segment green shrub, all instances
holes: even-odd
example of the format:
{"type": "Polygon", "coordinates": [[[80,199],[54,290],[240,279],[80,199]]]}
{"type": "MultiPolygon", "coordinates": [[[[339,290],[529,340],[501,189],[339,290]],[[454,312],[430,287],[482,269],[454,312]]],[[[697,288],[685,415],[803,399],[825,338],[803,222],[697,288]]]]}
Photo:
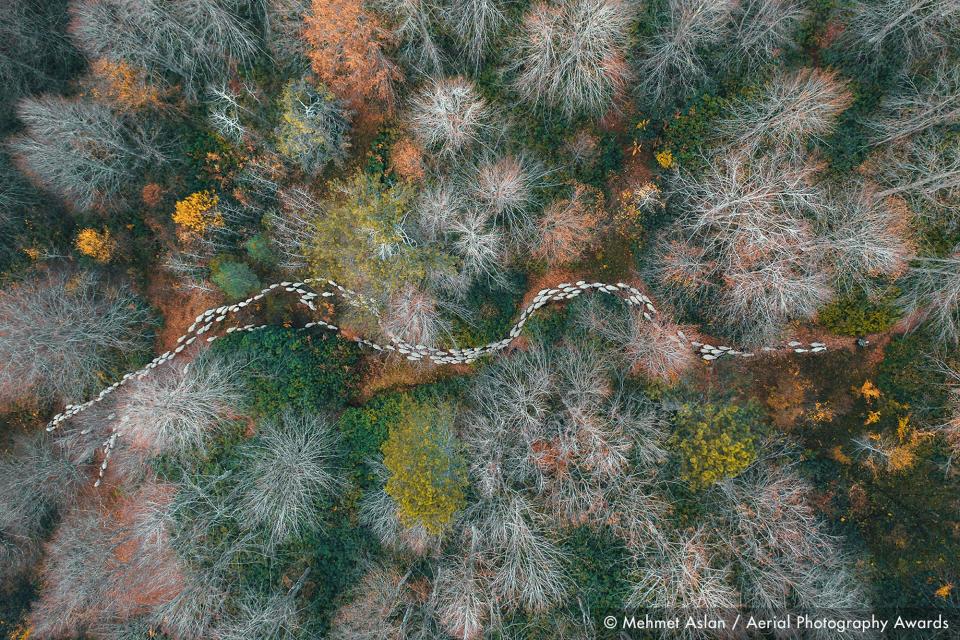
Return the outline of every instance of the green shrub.
{"type": "Polygon", "coordinates": [[[243,151],[236,145],[215,131],[196,125],[205,121],[205,115],[195,112],[190,114],[192,119],[184,122],[183,126],[176,133],[182,142],[182,147],[187,166],[183,176],[185,180],[184,192],[193,192],[211,189],[216,190],[222,186],[222,178],[234,175],[242,167],[244,160],[243,151]]]}
{"type": "Polygon", "coordinates": [[[332,336],[317,336],[282,327],[267,327],[254,332],[230,334],[217,341],[213,348],[224,355],[251,361],[242,371],[250,392],[251,411],[260,416],[273,415],[291,405],[309,412],[327,412],[343,406],[355,381],[355,368],[360,352],[356,345],[332,336]]]}
{"type": "Polygon", "coordinates": [[[569,552],[571,560],[569,570],[572,583],[577,585],[577,590],[581,600],[595,618],[622,610],[630,591],[628,552],[622,541],[605,528],[595,531],[585,525],[572,530],[563,543],[564,549],[569,552]]]}
{"type": "Polygon", "coordinates": [[[664,128],[658,152],[670,152],[674,164],[687,167],[698,160],[700,152],[713,139],[713,125],[726,107],[726,99],[707,94],[699,97],[684,112],[676,114],[664,128]]]}
{"type": "Polygon", "coordinates": [[[381,448],[387,438],[390,426],[400,420],[403,414],[404,396],[393,393],[375,397],[360,407],[349,407],[341,416],[338,426],[346,451],[346,463],[361,489],[366,489],[374,485],[375,477],[367,462],[381,457],[381,448]]]}
{"type": "Polygon", "coordinates": [[[859,67],[845,69],[847,76],[852,78],[851,86],[854,96],[854,101],[849,108],[840,115],[832,133],[822,146],[831,173],[840,176],[854,171],[866,158],[871,148],[870,139],[871,133],[866,123],[876,110],[884,98],[893,88],[898,74],[895,65],[884,65],[879,67],[867,68],[859,67]]]}
{"type": "Polygon", "coordinates": [[[421,525],[430,533],[439,534],[465,502],[466,469],[456,445],[452,431],[452,411],[449,406],[428,404],[406,399],[402,405],[400,419],[390,425],[388,438],[382,446],[385,464],[390,474],[385,490],[397,502],[399,519],[406,527],[421,525]]]}
{"type": "Polygon", "coordinates": [[[380,551],[368,529],[360,527],[343,513],[338,515],[326,531],[313,537],[308,537],[298,549],[301,558],[305,556],[311,571],[308,582],[311,587],[307,616],[312,623],[308,634],[304,637],[319,638],[325,637],[331,620],[340,602],[339,597],[350,589],[362,575],[366,566],[363,560],[374,556],[380,551]]]}
{"type": "Polygon", "coordinates": [[[261,288],[260,281],[256,274],[247,264],[239,262],[215,260],[211,265],[211,279],[224,293],[230,300],[239,300],[247,297],[261,288]]]}
{"type": "MultiPolygon", "coordinates": [[[[931,424],[938,424],[947,418],[947,388],[944,374],[937,370],[929,355],[937,352],[936,342],[921,329],[910,334],[895,337],[884,350],[884,358],[879,366],[876,377],[876,383],[883,393],[888,395],[898,402],[909,405],[915,414],[923,417],[931,424]]],[[[960,362],[948,362],[955,367],[960,366],[960,362]]]]}
{"type": "Polygon", "coordinates": [[[703,490],[728,477],[735,477],[750,465],[756,458],[755,438],[751,428],[757,419],[756,411],[731,404],[722,405],[711,403],[687,403],[680,407],[673,419],[675,431],[670,441],[671,446],[680,456],[680,477],[695,491],[703,490]]]}
{"type": "Polygon", "coordinates": [[[863,291],[843,296],[819,310],[817,316],[818,322],[832,333],[842,335],[859,336],[886,331],[899,319],[900,314],[895,301],[900,292],[891,286],[878,295],[870,296],[863,291]]]}

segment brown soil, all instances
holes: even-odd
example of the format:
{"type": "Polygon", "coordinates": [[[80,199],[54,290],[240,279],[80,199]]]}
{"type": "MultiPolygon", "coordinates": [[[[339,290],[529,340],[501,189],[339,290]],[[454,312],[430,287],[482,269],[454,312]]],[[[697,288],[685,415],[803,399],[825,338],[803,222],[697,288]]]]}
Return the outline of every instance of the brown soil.
{"type": "Polygon", "coordinates": [[[384,357],[377,355],[372,355],[366,359],[366,368],[355,399],[358,403],[364,403],[378,393],[389,390],[402,390],[438,381],[445,378],[467,374],[473,371],[473,365],[432,365],[424,363],[416,363],[394,357],[384,357]]]}
{"type": "Polygon", "coordinates": [[[647,183],[653,179],[653,173],[651,167],[653,163],[652,152],[652,144],[648,144],[642,147],[635,148],[632,142],[624,147],[623,152],[624,159],[621,171],[610,175],[607,181],[607,189],[608,207],[615,209],[619,204],[620,194],[626,190],[647,183]]]}
{"type": "Polygon", "coordinates": [[[163,324],[158,333],[156,341],[157,352],[161,353],[175,346],[177,338],[183,335],[199,314],[208,309],[222,304],[222,298],[217,294],[196,289],[184,290],[177,287],[176,279],[161,271],[154,273],[147,290],[146,295],[151,304],[160,310],[163,316],[163,324]]]}

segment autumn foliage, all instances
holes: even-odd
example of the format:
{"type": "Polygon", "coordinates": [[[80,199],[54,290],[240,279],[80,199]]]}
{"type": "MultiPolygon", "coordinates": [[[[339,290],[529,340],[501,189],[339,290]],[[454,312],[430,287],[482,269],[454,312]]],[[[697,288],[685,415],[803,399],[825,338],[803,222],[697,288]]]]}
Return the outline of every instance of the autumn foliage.
{"type": "Polygon", "coordinates": [[[136,109],[159,106],[161,95],[159,90],[149,84],[145,72],[124,61],[115,62],[104,58],[100,58],[92,63],[91,70],[95,81],[91,91],[92,95],[96,98],[114,102],[127,109],[136,109]]]}
{"type": "Polygon", "coordinates": [[[374,16],[363,9],[360,0],[314,0],[311,14],[305,18],[304,36],[309,46],[308,56],[315,74],[336,95],[358,113],[358,119],[372,126],[393,114],[396,100],[395,85],[402,78],[397,66],[386,57],[384,49],[391,41],[391,35],[374,16]]]}
{"type": "Polygon", "coordinates": [[[104,263],[109,262],[116,248],[116,241],[111,235],[110,231],[107,228],[100,232],[91,228],[85,228],[80,231],[77,236],[75,242],[76,249],[82,254],[92,258],[98,262],[104,263]]]}
{"type": "Polygon", "coordinates": [[[423,179],[425,173],[422,149],[411,138],[401,138],[393,147],[390,154],[390,165],[392,170],[397,176],[410,181],[418,181],[423,179]]]}
{"type": "Polygon", "coordinates": [[[465,469],[463,463],[455,449],[449,427],[449,407],[434,407],[409,401],[404,407],[401,419],[391,427],[389,438],[383,446],[385,463],[391,474],[385,489],[397,502],[399,519],[407,528],[421,525],[432,534],[440,533],[449,523],[455,512],[464,504],[465,469]]]}
{"type": "Polygon", "coordinates": [[[215,194],[208,191],[201,191],[192,194],[176,203],[175,210],[172,219],[185,233],[201,234],[208,229],[222,227],[224,223],[222,216],[217,210],[220,198],[215,194]]]}

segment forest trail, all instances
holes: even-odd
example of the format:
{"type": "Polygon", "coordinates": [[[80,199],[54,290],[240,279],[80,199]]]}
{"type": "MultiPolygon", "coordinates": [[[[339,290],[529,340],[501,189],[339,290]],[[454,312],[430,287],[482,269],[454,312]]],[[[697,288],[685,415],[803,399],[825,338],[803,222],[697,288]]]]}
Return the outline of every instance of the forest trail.
{"type": "MultiPolygon", "coordinates": [[[[125,374],[122,379],[100,391],[98,395],[82,404],[68,405],[47,424],[47,431],[53,431],[63,422],[101,401],[129,381],[146,377],[155,368],[172,360],[184,352],[199,339],[209,344],[222,335],[240,331],[254,331],[265,328],[266,324],[225,325],[227,318],[241,313],[249,306],[256,305],[267,295],[282,292],[299,294],[298,302],[312,311],[317,311],[316,301],[336,296],[355,306],[371,306],[365,297],[330,280],[307,278],[302,281],[274,283],[247,299],[230,305],[205,310],[175,342],[176,346],[156,357],[142,369],[125,374]],[[319,283],[320,291],[313,290],[312,283],[319,283]]],[[[480,346],[446,349],[410,344],[395,338],[386,344],[379,344],[359,336],[349,335],[349,340],[380,352],[396,353],[414,362],[423,361],[447,365],[467,365],[485,356],[505,350],[518,339],[526,322],[540,309],[550,303],[571,300],[586,292],[594,291],[616,297],[635,309],[648,321],[653,321],[657,312],[651,299],[634,286],[624,282],[611,283],[579,281],[574,283],[564,282],[540,290],[526,303],[506,337],[480,346]]],[[[686,335],[678,331],[678,336],[693,347],[704,361],[710,361],[732,357],[752,357],[759,354],[780,352],[817,353],[824,352],[828,346],[822,342],[804,342],[793,340],[775,347],[764,347],[756,352],[738,350],[728,346],[688,340],[686,335]]],[[[305,323],[303,329],[318,327],[344,335],[340,327],[321,319],[305,323]]]]}

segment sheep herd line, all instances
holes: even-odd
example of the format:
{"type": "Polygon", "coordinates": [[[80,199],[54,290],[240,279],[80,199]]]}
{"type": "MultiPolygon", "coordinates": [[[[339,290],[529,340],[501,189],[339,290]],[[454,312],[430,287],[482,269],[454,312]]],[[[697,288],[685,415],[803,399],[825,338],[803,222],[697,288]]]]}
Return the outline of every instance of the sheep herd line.
{"type": "MultiPolygon", "coordinates": [[[[571,300],[588,291],[596,291],[614,296],[639,312],[645,320],[652,321],[657,312],[650,298],[635,287],[623,282],[612,284],[580,280],[574,283],[562,283],[540,290],[523,310],[505,338],[477,347],[441,349],[420,344],[411,344],[391,335],[389,344],[380,344],[361,337],[347,337],[352,341],[380,352],[395,353],[415,362],[428,361],[437,364],[469,364],[484,356],[491,355],[508,348],[520,335],[525,324],[540,309],[549,303],[571,300]]],[[[228,319],[273,293],[281,292],[299,294],[298,303],[317,312],[316,300],[338,296],[351,305],[365,308],[376,314],[376,303],[334,281],[317,278],[307,278],[299,282],[286,281],[272,284],[245,300],[204,311],[178,340],[176,347],[163,353],[139,370],[128,373],[91,399],[81,404],[69,404],[49,421],[46,431],[53,431],[67,420],[106,398],[115,390],[131,381],[144,378],[155,368],[174,359],[205,334],[220,330],[228,319]]],[[[756,352],[720,345],[716,346],[690,339],[679,329],[676,336],[693,348],[704,361],[711,361],[726,357],[754,357],[756,352]]],[[[798,353],[820,353],[826,351],[827,345],[821,342],[802,343],[794,340],[781,345],[761,347],[762,352],[788,351],[798,353]]],[[[210,344],[221,335],[242,331],[254,331],[270,326],[266,324],[238,324],[204,338],[210,344]]],[[[340,334],[340,326],[318,319],[304,324],[303,329],[318,327],[340,334]]],[[[114,447],[109,440],[105,445],[107,453],[114,447]]],[[[101,475],[106,466],[106,459],[101,467],[101,475]]]]}

